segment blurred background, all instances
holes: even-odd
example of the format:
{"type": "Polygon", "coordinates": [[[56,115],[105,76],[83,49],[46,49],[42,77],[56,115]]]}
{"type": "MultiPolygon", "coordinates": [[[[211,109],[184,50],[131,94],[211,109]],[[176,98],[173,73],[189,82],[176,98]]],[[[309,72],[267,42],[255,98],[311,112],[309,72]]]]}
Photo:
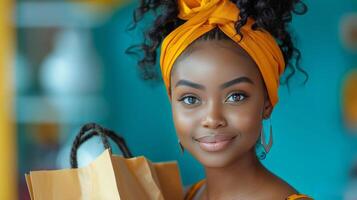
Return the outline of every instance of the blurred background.
{"type": "MultiPolygon", "coordinates": [[[[146,18],[135,31],[126,31],[132,20],[132,12],[139,2],[132,0],[1,0],[0,7],[0,186],[0,199],[29,199],[24,174],[32,170],[68,168],[70,146],[83,123],[96,122],[119,133],[123,136],[134,155],[144,155],[153,161],[177,160],[179,164],[183,183],[188,186],[204,177],[203,168],[187,152],[181,156],[171,116],[170,105],[163,84],[145,82],[140,79],[136,66],[136,59],[125,54],[125,49],[142,41],[142,31],[150,22],[150,17],[146,18]]],[[[270,169],[302,192],[310,195],[319,200],[357,200],[357,0],[310,0],[305,1],[309,8],[308,14],[294,18],[291,28],[296,37],[296,42],[302,53],[302,65],[310,75],[307,85],[301,85],[301,76],[294,76],[290,91],[284,85],[280,90],[280,101],[273,113],[274,143],[273,148],[263,163],[270,169]]],[[[100,141],[93,139],[79,149],[79,166],[86,165],[103,151],[100,141]]]]}

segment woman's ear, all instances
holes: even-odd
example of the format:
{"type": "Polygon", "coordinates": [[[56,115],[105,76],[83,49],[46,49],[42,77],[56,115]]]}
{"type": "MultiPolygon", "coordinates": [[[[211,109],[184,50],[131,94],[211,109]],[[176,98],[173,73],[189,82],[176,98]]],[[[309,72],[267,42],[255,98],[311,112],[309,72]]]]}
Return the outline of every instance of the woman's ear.
{"type": "Polygon", "coordinates": [[[171,87],[168,92],[169,92],[169,101],[171,105],[172,103],[172,94],[171,87]]]}
{"type": "Polygon", "coordinates": [[[270,116],[273,110],[273,107],[270,100],[268,99],[270,98],[266,98],[265,102],[264,103],[263,118],[263,119],[267,119],[271,117],[270,116]]]}

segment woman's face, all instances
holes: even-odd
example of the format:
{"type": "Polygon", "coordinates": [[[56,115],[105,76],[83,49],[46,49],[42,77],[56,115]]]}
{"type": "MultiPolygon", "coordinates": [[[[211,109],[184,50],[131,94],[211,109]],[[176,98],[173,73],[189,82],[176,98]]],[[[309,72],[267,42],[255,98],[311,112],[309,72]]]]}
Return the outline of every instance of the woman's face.
{"type": "Polygon", "coordinates": [[[228,165],[237,160],[248,153],[254,152],[254,146],[259,137],[263,118],[268,118],[272,110],[272,107],[266,95],[264,84],[259,71],[255,63],[251,58],[243,49],[233,42],[228,40],[212,41],[200,41],[193,44],[176,62],[173,70],[171,74],[171,101],[174,124],[179,138],[183,146],[206,167],[223,167],[228,165]]]}

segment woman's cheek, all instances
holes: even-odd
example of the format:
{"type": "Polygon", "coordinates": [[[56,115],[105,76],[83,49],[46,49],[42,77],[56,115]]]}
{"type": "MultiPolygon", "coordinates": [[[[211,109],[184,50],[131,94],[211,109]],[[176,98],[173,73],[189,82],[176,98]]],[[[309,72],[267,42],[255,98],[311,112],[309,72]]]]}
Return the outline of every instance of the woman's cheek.
{"type": "Polygon", "coordinates": [[[259,113],[251,112],[245,112],[241,111],[241,112],[230,113],[229,117],[230,119],[231,124],[234,128],[235,130],[239,130],[246,137],[252,137],[253,140],[259,136],[261,124],[261,121],[259,113]]]}
{"type": "Polygon", "coordinates": [[[177,108],[178,106],[174,107],[173,108],[173,117],[174,123],[176,130],[177,134],[182,137],[188,136],[192,133],[190,133],[193,129],[193,125],[195,122],[195,120],[191,117],[193,116],[189,114],[181,108],[177,108]]]}

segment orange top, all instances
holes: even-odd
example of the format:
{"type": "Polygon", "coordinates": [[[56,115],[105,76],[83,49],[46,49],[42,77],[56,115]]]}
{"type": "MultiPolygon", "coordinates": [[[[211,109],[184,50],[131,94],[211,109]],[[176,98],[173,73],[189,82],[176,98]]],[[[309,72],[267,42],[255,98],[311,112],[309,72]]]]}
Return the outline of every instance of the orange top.
{"type": "MultiPolygon", "coordinates": [[[[193,200],[197,192],[201,187],[204,184],[205,180],[203,179],[192,186],[186,194],[184,200],[193,200]]],[[[298,194],[293,194],[286,198],[286,200],[314,200],[306,195],[298,194]]]]}
{"type": "Polygon", "coordinates": [[[217,27],[221,30],[248,53],[257,65],[260,71],[267,89],[270,100],[273,106],[278,102],[278,95],[279,79],[285,68],[285,63],[283,55],[279,46],[276,40],[270,33],[263,29],[253,30],[251,26],[255,22],[253,18],[248,18],[247,22],[240,30],[243,36],[242,39],[235,29],[235,24],[239,19],[239,8],[229,0],[178,0],[178,4],[179,12],[178,17],[187,21],[178,27],[165,37],[162,43],[160,59],[160,65],[163,79],[168,92],[170,88],[170,76],[171,70],[176,60],[185,49],[198,38],[213,29],[217,27]]]}

